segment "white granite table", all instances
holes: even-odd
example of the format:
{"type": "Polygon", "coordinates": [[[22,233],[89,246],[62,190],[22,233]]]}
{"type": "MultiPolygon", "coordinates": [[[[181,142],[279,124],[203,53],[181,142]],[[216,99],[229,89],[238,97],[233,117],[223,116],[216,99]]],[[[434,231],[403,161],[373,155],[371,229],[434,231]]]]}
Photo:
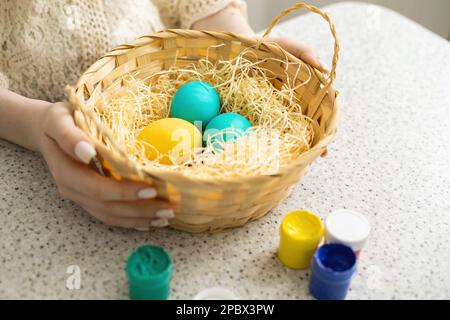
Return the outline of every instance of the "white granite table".
{"type": "MultiPolygon", "coordinates": [[[[355,209],[367,215],[373,227],[372,237],[362,256],[359,273],[352,284],[348,299],[450,298],[450,43],[395,13],[378,7],[354,3],[346,3],[327,7],[337,27],[343,45],[336,86],[342,93],[343,120],[337,139],[330,149],[329,157],[319,160],[286,201],[264,218],[241,228],[214,235],[193,235],[166,229],[147,233],[110,228],[91,219],[76,205],[60,198],[42,159],[37,155],[5,142],[0,142],[0,298],[127,298],[127,284],[124,269],[126,258],[133,249],[145,243],[161,244],[173,254],[175,266],[171,299],[191,299],[199,290],[212,286],[226,286],[245,299],[283,298],[292,299],[311,299],[308,290],[309,271],[295,271],[284,268],[275,257],[278,241],[278,226],[283,215],[292,209],[305,208],[324,216],[338,208],[355,209]],[[81,290],[66,289],[67,269],[71,264],[81,267],[81,290]]],[[[331,43],[328,31],[319,18],[308,15],[289,21],[278,28],[276,33],[290,36],[314,44],[329,60],[331,43]]]]}

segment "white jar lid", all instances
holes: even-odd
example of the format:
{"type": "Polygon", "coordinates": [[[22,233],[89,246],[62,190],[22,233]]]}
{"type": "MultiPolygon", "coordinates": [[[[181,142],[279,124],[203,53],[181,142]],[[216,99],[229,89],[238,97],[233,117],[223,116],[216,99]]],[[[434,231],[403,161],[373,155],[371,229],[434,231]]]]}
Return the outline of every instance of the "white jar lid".
{"type": "Polygon", "coordinates": [[[225,288],[216,287],[214,288],[210,288],[203,290],[197,294],[194,298],[194,300],[238,300],[238,297],[231,291],[225,288]]]}
{"type": "Polygon", "coordinates": [[[349,210],[339,210],[331,213],[325,220],[325,238],[328,243],[339,243],[347,245],[351,247],[355,250],[361,250],[370,234],[370,225],[367,219],[360,213],[349,210]]]}

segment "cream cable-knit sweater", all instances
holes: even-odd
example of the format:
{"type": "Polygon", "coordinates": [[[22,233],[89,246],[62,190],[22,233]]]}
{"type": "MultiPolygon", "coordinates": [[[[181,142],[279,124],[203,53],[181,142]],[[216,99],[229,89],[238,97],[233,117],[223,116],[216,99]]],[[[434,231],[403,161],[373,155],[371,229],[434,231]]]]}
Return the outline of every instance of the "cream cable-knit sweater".
{"type": "Polygon", "coordinates": [[[0,0],[0,87],[6,88],[28,97],[52,101],[58,101],[64,99],[63,89],[66,84],[73,84],[87,68],[109,50],[118,45],[133,40],[137,37],[167,28],[179,27],[188,28],[196,21],[219,11],[228,5],[235,4],[245,11],[245,3],[240,0],[0,0]]]}

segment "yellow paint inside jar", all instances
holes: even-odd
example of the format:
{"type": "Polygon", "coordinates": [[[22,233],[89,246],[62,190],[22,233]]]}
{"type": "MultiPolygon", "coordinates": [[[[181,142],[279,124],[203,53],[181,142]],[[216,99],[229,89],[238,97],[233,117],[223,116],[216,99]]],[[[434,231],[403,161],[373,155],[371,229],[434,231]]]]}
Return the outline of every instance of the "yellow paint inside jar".
{"type": "Polygon", "coordinates": [[[288,267],[294,269],[304,269],[309,267],[311,262],[312,257],[317,247],[321,242],[324,232],[324,227],[320,218],[314,214],[307,211],[295,211],[286,215],[282,222],[280,229],[280,243],[278,252],[278,256],[282,263],[288,267]]]}
{"type": "Polygon", "coordinates": [[[300,240],[309,240],[313,239],[317,237],[321,237],[322,233],[322,229],[321,223],[316,216],[308,212],[295,212],[286,216],[283,222],[283,227],[286,233],[300,240]]]}

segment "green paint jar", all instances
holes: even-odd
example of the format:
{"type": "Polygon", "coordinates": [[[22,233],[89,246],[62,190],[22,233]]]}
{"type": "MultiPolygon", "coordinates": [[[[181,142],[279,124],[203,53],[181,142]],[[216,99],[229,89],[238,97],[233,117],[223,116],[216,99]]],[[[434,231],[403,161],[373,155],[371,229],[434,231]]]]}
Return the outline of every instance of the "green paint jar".
{"type": "Polygon", "coordinates": [[[151,245],[146,245],[140,247],[129,256],[126,269],[128,278],[129,288],[129,297],[133,300],[164,300],[168,299],[170,291],[170,283],[173,271],[173,266],[172,259],[169,253],[160,247],[151,245]]]}

